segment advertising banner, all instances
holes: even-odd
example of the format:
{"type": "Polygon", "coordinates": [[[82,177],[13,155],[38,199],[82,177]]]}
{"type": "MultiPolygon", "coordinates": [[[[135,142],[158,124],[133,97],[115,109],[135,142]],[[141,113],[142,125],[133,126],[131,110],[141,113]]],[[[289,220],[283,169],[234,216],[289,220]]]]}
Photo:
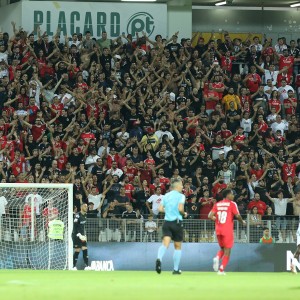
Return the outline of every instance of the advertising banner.
{"type": "MultiPolygon", "coordinates": [[[[160,243],[89,243],[89,256],[92,266],[98,271],[126,270],[147,271],[154,270],[155,262],[160,243]]],[[[293,244],[246,244],[236,244],[232,250],[230,260],[227,269],[228,272],[282,272],[289,271],[295,245],[293,244]]],[[[206,271],[212,271],[212,261],[219,248],[218,243],[184,243],[182,250],[181,269],[185,271],[193,271],[197,272],[206,271]]],[[[173,245],[170,246],[163,260],[163,269],[171,271],[173,267],[173,245]]],[[[83,268],[83,261],[78,261],[79,268],[83,268]]],[[[296,267],[300,268],[300,264],[296,267]]]]}
{"type": "Polygon", "coordinates": [[[139,33],[141,37],[143,31],[153,38],[155,35],[160,34],[165,37],[167,34],[167,4],[149,4],[107,3],[97,2],[93,3],[85,2],[55,2],[45,1],[41,2],[35,1],[22,2],[22,24],[25,29],[29,31],[34,30],[39,26],[43,32],[46,31],[48,35],[53,36],[56,32],[57,28],[61,28],[61,34],[70,36],[74,33],[84,33],[89,30],[94,38],[100,38],[103,31],[107,31],[108,37],[114,38],[120,36],[122,33],[135,35],[139,33]]]}
{"type": "MultiPolygon", "coordinates": [[[[88,242],[89,262],[94,271],[123,271],[127,270],[142,271],[154,271],[155,261],[160,243],[110,243],[88,242]]],[[[9,246],[4,248],[0,242],[0,269],[12,269],[23,268],[36,269],[63,269],[67,266],[68,256],[74,253],[67,254],[67,244],[63,241],[54,241],[49,248],[49,242],[26,243],[12,242],[9,246]]],[[[228,272],[283,272],[290,271],[290,266],[296,246],[292,244],[235,244],[232,250],[230,260],[227,269],[228,272]]],[[[197,272],[206,271],[212,271],[212,261],[219,248],[217,243],[184,243],[182,249],[182,258],[180,266],[183,271],[193,271],[197,272]]],[[[163,260],[163,270],[167,270],[171,271],[173,267],[173,245],[171,244],[163,260]]],[[[83,269],[84,266],[81,254],[77,264],[77,269],[83,269]]],[[[300,264],[299,262],[296,269],[300,270],[300,264]]]]}

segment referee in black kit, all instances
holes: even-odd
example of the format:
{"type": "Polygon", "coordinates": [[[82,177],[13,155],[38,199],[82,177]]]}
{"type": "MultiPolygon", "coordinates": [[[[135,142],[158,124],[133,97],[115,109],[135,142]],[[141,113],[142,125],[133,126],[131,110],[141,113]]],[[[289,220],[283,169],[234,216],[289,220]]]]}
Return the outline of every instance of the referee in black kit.
{"type": "Polygon", "coordinates": [[[184,211],[185,197],[182,193],[183,185],[181,179],[174,179],[171,183],[172,192],[166,193],[159,207],[159,211],[165,213],[164,223],[162,228],[163,232],[163,239],[162,244],[159,249],[157,258],[156,263],[156,271],[159,275],[161,272],[161,262],[164,255],[172,239],[174,242],[174,249],[175,247],[173,258],[174,264],[173,275],[181,274],[181,270],[179,270],[179,266],[181,258],[181,246],[183,239],[183,228],[182,219],[188,215],[184,211]]]}

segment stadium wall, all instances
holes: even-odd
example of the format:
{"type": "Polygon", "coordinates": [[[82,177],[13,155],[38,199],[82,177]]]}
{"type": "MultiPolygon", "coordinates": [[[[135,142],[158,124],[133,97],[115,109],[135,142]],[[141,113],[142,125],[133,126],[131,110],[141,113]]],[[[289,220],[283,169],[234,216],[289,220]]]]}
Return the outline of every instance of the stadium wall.
{"type": "Polygon", "coordinates": [[[12,34],[12,27],[11,22],[14,21],[17,23],[17,29],[21,26],[22,12],[22,4],[23,3],[20,2],[12,4],[6,6],[2,6],[0,9],[0,31],[5,32],[9,32],[7,33],[12,34]]]}
{"type": "MultiPolygon", "coordinates": [[[[227,270],[238,272],[283,272],[289,270],[292,257],[292,253],[295,249],[294,244],[276,244],[272,245],[252,244],[236,244],[233,249],[229,264],[227,270]]],[[[146,271],[153,270],[158,248],[161,243],[89,243],[89,258],[91,262],[108,261],[112,261],[114,270],[129,270],[146,271]]],[[[218,249],[218,245],[214,243],[184,243],[183,248],[181,265],[181,269],[185,271],[212,271],[212,259],[218,249]]],[[[173,245],[171,245],[164,258],[163,265],[163,270],[172,270],[173,264],[172,255],[173,257],[173,245]]],[[[83,268],[81,260],[77,267],[83,268]]]]}

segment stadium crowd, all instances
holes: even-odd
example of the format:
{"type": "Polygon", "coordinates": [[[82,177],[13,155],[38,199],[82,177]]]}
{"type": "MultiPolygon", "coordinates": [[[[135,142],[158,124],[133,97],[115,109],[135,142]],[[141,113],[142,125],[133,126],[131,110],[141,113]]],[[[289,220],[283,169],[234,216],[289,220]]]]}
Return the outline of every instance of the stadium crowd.
{"type": "Polygon", "coordinates": [[[200,33],[178,41],[178,31],[168,41],[158,34],[153,41],[145,33],[135,36],[123,35],[113,40],[104,31],[98,41],[88,32],[63,37],[59,29],[52,38],[38,28],[36,34],[17,29],[12,21],[13,35],[0,32],[0,182],[21,183],[74,183],[74,210],[79,210],[81,201],[89,203],[90,217],[116,218],[120,216],[131,219],[151,214],[156,219],[161,196],[168,191],[171,178],[182,177],[184,184],[184,193],[187,199],[186,208],[190,219],[206,219],[214,203],[220,199],[221,191],[226,188],[232,188],[241,215],[251,214],[254,226],[259,226],[261,220],[276,219],[278,228],[285,229],[287,219],[300,214],[300,157],[299,108],[298,103],[300,87],[300,39],[288,41],[282,36],[276,42],[265,36],[262,41],[249,33],[247,40],[236,38],[232,40],[228,32],[223,32],[220,40],[204,39],[200,33]]]}

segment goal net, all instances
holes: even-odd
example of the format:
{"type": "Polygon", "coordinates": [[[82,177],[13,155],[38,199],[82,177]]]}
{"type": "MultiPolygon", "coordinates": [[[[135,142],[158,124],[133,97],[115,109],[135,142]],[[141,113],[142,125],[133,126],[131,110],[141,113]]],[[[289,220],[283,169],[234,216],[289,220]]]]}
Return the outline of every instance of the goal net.
{"type": "Polygon", "coordinates": [[[58,270],[69,269],[72,267],[72,244],[71,235],[73,219],[73,210],[72,206],[73,188],[72,184],[9,184],[4,183],[0,185],[0,269],[54,269],[58,270]],[[61,224],[60,228],[54,228],[53,225],[61,224]]]}

